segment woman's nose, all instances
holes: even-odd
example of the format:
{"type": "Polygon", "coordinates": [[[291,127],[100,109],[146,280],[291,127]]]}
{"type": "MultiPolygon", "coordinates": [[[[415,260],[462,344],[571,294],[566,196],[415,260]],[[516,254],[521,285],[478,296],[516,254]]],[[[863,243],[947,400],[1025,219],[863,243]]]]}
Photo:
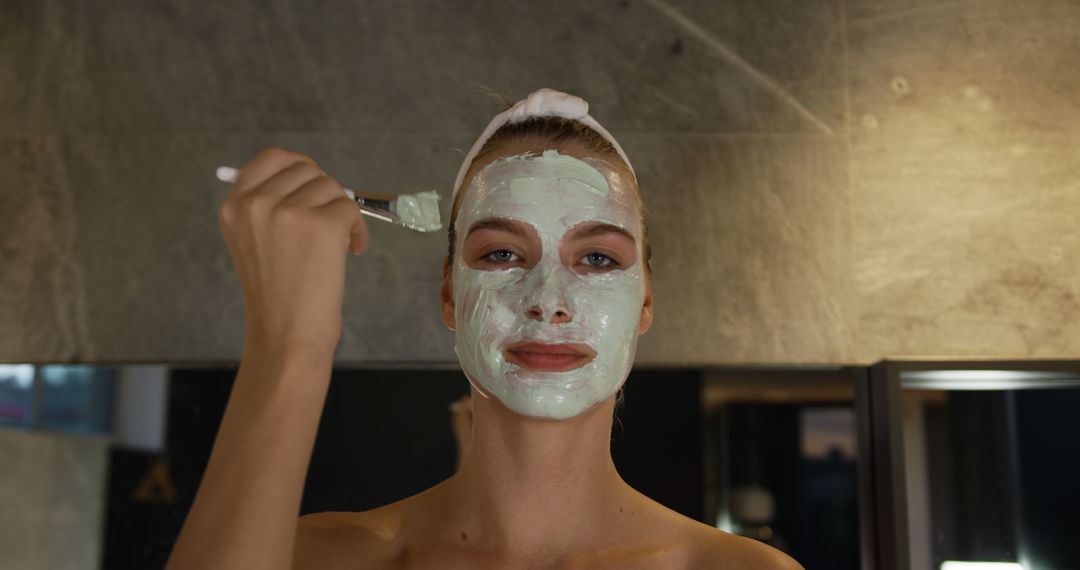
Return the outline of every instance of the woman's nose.
{"type": "Polygon", "coordinates": [[[554,324],[561,324],[571,322],[573,318],[572,304],[566,295],[568,283],[557,267],[547,271],[536,271],[529,285],[525,301],[525,311],[527,319],[554,324]]]}
{"type": "Polygon", "coordinates": [[[572,321],[572,317],[569,311],[564,309],[555,309],[551,311],[546,311],[539,305],[534,305],[526,310],[526,316],[531,320],[535,320],[552,324],[560,324],[567,323],[572,321]],[[550,319],[546,316],[550,314],[550,319]]]}

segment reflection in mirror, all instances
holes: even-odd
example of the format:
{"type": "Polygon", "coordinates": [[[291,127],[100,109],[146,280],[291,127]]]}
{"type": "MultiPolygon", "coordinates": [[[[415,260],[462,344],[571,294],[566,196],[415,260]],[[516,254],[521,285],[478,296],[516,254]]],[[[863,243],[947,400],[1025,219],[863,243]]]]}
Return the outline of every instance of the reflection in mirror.
{"type": "MultiPolygon", "coordinates": [[[[162,568],[197,491],[236,373],[236,367],[117,366],[113,367],[9,365],[0,368],[0,451],[6,459],[0,474],[0,500],[9,516],[0,520],[0,568],[67,570],[162,568]]],[[[449,368],[335,369],[305,483],[301,512],[368,510],[420,492],[453,474],[468,436],[468,415],[462,412],[469,386],[459,369],[449,368]]],[[[628,483],[668,507],[704,523],[701,381],[700,370],[635,370],[626,383],[623,403],[617,407],[612,438],[612,459],[628,483]]]]}
{"type": "Polygon", "coordinates": [[[901,404],[911,563],[913,569],[956,570],[979,567],[973,563],[1002,563],[992,568],[1044,569],[1080,568],[1080,552],[1075,547],[1075,537],[1080,535],[1080,525],[1074,515],[1080,507],[1080,492],[1075,483],[1080,480],[1080,424],[1075,418],[1080,405],[1080,373],[1067,371],[949,369],[945,364],[940,370],[901,370],[902,400],[901,404]]]}
{"type": "Polygon", "coordinates": [[[84,366],[0,365],[0,452],[5,467],[0,471],[0,500],[6,515],[0,523],[0,568],[76,568],[95,567],[102,553],[101,537],[104,529],[105,483],[108,471],[109,444],[120,410],[114,408],[118,383],[124,384],[116,369],[84,366]]]}
{"type": "Polygon", "coordinates": [[[755,370],[729,370],[708,372],[703,392],[706,428],[706,509],[712,516],[710,522],[723,530],[747,536],[786,551],[807,568],[856,569],[859,563],[859,541],[856,469],[856,429],[854,399],[855,371],[840,369],[755,370]]]}
{"type": "Polygon", "coordinates": [[[117,371],[108,368],[60,365],[38,366],[26,364],[0,365],[0,425],[57,431],[71,433],[106,434],[111,430],[113,394],[117,371]]]}

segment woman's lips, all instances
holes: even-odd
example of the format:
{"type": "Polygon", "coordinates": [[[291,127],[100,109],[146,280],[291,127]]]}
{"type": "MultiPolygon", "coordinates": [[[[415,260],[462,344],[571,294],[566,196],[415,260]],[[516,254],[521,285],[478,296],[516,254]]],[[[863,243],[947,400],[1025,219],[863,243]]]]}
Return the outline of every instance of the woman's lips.
{"type": "Polygon", "coordinates": [[[572,370],[580,367],[592,360],[595,356],[595,351],[583,344],[547,344],[531,342],[513,344],[504,349],[504,353],[508,361],[533,371],[554,372],[562,372],[572,370]]]}

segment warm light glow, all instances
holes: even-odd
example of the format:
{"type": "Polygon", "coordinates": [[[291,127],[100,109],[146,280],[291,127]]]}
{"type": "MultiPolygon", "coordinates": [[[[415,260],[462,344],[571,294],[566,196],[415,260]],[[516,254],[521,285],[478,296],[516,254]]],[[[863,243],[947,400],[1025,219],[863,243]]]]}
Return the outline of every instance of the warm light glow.
{"type": "Polygon", "coordinates": [[[33,381],[34,369],[33,365],[25,364],[10,365],[6,364],[0,364],[0,382],[11,381],[20,389],[27,389],[31,386],[33,381]]]}
{"type": "Polygon", "coordinates": [[[940,565],[940,570],[1024,570],[1024,568],[1020,563],[1004,562],[978,562],[956,561],[945,561],[940,565]]]}
{"type": "Polygon", "coordinates": [[[1001,370],[931,370],[927,371],[901,371],[901,381],[904,388],[915,389],[958,390],[1003,390],[1033,388],[1061,388],[1080,385],[1080,374],[1067,372],[1001,370]]]}
{"type": "Polygon", "coordinates": [[[735,533],[735,528],[730,514],[727,509],[723,509],[719,514],[716,526],[719,529],[725,532],[731,533],[735,533]]]}

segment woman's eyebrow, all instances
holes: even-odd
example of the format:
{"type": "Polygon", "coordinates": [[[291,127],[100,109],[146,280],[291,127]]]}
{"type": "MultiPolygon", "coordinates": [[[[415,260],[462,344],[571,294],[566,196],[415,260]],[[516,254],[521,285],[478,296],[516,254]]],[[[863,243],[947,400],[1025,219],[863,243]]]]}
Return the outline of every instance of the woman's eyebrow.
{"type": "Polygon", "coordinates": [[[570,237],[574,239],[584,239],[613,233],[623,236],[633,244],[637,244],[634,236],[627,230],[621,227],[611,224],[601,223],[594,223],[572,231],[570,237]]]}
{"type": "Polygon", "coordinates": [[[476,231],[481,230],[493,230],[506,232],[523,237],[527,237],[526,233],[523,227],[519,224],[503,218],[487,218],[474,223],[469,229],[466,235],[466,238],[476,231]]]}

